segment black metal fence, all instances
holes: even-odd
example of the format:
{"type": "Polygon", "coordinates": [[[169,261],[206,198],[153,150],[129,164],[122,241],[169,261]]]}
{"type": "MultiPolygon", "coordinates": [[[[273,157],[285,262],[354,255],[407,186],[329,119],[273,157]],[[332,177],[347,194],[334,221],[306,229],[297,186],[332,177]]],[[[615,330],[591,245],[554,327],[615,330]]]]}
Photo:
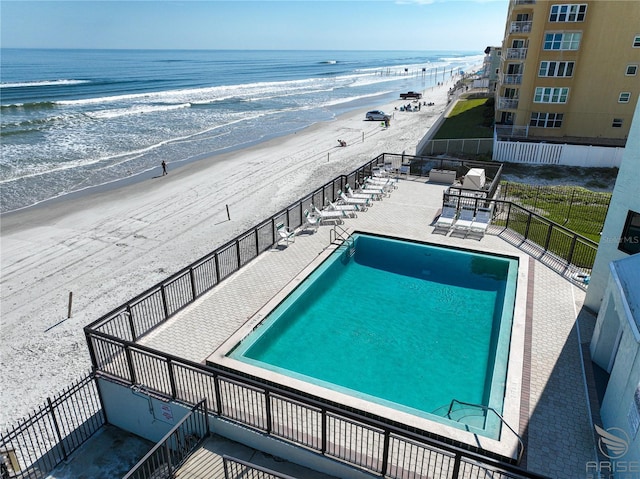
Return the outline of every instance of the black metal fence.
{"type": "Polygon", "coordinates": [[[499,199],[514,202],[571,230],[580,232],[585,235],[589,235],[593,241],[598,242],[608,210],[611,198],[611,193],[590,191],[582,188],[540,185],[532,185],[509,182],[502,182],[500,188],[499,199]]]}
{"type": "Polygon", "coordinates": [[[175,477],[175,473],[185,461],[204,441],[210,434],[207,411],[206,400],[202,400],[192,407],[189,413],[174,426],[126,475],[122,479],[143,479],[154,478],[159,479],[175,477]]]}
{"type": "Polygon", "coordinates": [[[18,422],[16,426],[0,435],[0,450],[3,456],[7,477],[36,479],[45,477],[58,465],[86,441],[106,423],[94,374],[91,374],[73,384],[53,399],[49,398],[45,404],[33,412],[29,417],[18,422]]]}
{"type": "Polygon", "coordinates": [[[591,240],[541,215],[509,201],[495,200],[456,193],[444,192],[443,197],[443,204],[450,204],[460,208],[464,206],[476,209],[480,207],[493,209],[492,223],[500,225],[518,235],[523,242],[527,241],[537,246],[539,250],[548,255],[547,262],[551,261],[555,270],[564,270],[570,268],[576,273],[590,274],[597,252],[598,244],[591,240]]]}
{"type": "Polygon", "coordinates": [[[234,479],[238,478],[255,479],[297,479],[292,476],[280,473],[227,455],[223,456],[224,479],[234,479]]]}
{"type": "Polygon", "coordinates": [[[174,401],[193,404],[194,397],[205,398],[210,414],[315,452],[366,471],[386,477],[399,479],[425,477],[470,478],[540,478],[544,477],[504,462],[503,458],[485,451],[481,454],[470,445],[467,450],[447,444],[444,438],[416,429],[410,430],[403,426],[367,413],[317,399],[299,392],[284,390],[281,386],[215,367],[192,362],[128,341],[115,339],[97,331],[86,331],[90,347],[94,351],[109,351],[111,362],[104,360],[99,368],[101,376],[131,386],[135,385],[134,381],[143,378],[145,389],[174,401]]]}

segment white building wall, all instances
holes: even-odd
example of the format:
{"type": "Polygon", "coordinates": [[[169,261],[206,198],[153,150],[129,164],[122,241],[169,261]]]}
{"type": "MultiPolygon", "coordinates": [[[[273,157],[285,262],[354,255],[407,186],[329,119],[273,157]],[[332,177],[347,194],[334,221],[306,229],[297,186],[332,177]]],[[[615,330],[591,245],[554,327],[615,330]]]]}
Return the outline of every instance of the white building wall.
{"type": "Polygon", "coordinates": [[[604,225],[584,305],[591,310],[595,312],[599,311],[609,276],[609,265],[611,261],[627,257],[628,254],[618,250],[618,244],[629,209],[640,213],[640,102],[637,102],[633,120],[617,178],[608,212],[604,225]]]}

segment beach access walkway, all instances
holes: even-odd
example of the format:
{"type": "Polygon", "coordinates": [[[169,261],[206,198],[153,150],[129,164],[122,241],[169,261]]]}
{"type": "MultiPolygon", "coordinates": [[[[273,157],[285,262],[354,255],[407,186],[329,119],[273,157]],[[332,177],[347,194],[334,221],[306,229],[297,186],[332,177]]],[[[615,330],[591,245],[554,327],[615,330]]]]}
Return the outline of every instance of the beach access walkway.
{"type": "MultiPolygon", "coordinates": [[[[399,188],[355,218],[345,220],[345,227],[391,236],[510,255],[525,251],[529,254],[529,289],[527,300],[529,313],[525,337],[520,433],[525,443],[525,455],[521,465],[528,470],[552,477],[585,477],[587,462],[597,460],[591,410],[598,410],[590,371],[590,360],[583,362],[583,356],[587,354],[595,317],[581,310],[585,294],[583,289],[545,265],[535,250],[520,242],[513,233],[498,226],[491,226],[482,239],[462,238],[433,233],[433,222],[439,213],[445,185],[429,184],[425,178],[409,177],[400,180],[399,188]]],[[[233,333],[312,261],[329,245],[331,226],[321,226],[317,232],[299,231],[294,243],[273,248],[261,255],[140,341],[143,345],[196,362],[203,362],[233,333]]],[[[192,457],[193,467],[202,468],[203,461],[217,460],[215,447],[206,446],[192,457]]]]}

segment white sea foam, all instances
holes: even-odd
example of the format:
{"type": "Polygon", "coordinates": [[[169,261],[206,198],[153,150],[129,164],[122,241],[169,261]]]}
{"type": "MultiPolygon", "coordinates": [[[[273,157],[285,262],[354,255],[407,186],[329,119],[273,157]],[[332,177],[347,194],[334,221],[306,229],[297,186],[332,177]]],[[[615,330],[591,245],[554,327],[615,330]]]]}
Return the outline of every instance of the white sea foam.
{"type": "Polygon", "coordinates": [[[68,85],[75,85],[89,83],[91,82],[88,80],[71,80],[61,79],[59,80],[42,80],[38,81],[16,82],[0,83],[0,88],[10,88],[33,87],[49,86],[68,85]]]}

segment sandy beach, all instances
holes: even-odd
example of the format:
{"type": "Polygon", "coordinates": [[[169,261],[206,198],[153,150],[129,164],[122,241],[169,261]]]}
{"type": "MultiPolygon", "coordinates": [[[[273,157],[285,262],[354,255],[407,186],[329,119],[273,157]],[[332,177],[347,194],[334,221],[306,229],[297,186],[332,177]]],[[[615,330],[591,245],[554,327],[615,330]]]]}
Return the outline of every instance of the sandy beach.
{"type": "Polygon", "coordinates": [[[1,328],[0,365],[2,370],[0,427],[4,429],[90,370],[90,362],[82,327],[88,324],[338,175],[349,172],[383,152],[415,154],[415,147],[447,106],[447,93],[455,78],[424,91],[423,101],[436,103],[414,113],[394,110],[409,102],[399,99],[388,104],[370,106],[293,134],[182,166],[168,163],[168,175],[163,176],[160,165],[149,177],[123,187],[107,189],[45,204],[2,216],[1,228],[1,328]],[[393,115],[389,129],[375,121],[364,121],[364,113],[371,109],[381,109],[393,115]],[[73,293],[72,314],[68,319],[69,293],[73,293]],[[347,147],[338,147],[338,138],[347,141],[347,147]],[[227,205],[231,220],[227,220],[227,205]]]}

